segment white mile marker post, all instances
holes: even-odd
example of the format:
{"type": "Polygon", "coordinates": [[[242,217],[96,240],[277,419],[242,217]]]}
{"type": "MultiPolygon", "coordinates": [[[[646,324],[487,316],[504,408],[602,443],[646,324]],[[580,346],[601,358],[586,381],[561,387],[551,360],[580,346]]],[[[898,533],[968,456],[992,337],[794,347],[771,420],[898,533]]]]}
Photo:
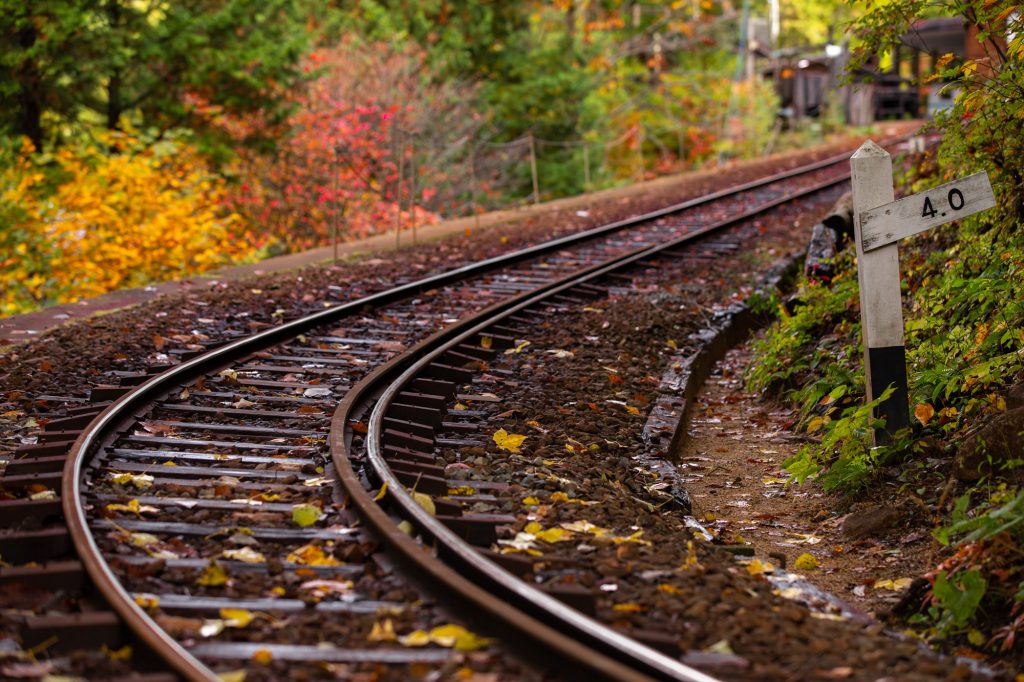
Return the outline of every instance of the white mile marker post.
{"type": "Polygon", "coordinates": [[[986,173],[978,173],[894,202],[891,155],[869,139],[851,157],[855,239],[857,252],[863,339],[865,350],[865,378],[868,401],[876,400],[889,385],[895,387],[892,395],[876,409],[875,416],[885,417],[885,429],[874,433],[876,441],[885,442],[898,430],[909,425],[908,392],[901,300],[897,240],[995,206],[995,200],[986,173]]]}
{"type": "Polygon", "coordinates": [[[875,416],[886,418],[885,431],[889,434],[909,425],[908,391],[900,291],[898,247],[894,244],[865,253],[862,247],[860,216],[864,211],[892,202],[894,197],[891,155],[869,139],[851,156],[851,173],[855,236],[863,336],[866,392],[868,401],[873,401],[891,384],[895,389],[891,397],[876,409],[875,416]]]}

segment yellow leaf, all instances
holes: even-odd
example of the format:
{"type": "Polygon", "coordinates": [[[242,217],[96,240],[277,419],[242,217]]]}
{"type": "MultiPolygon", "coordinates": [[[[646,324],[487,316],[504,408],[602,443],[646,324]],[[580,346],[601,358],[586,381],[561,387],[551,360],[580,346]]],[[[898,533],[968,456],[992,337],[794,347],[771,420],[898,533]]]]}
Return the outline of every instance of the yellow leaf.
{"type": "Polygon", "coordinates": [[[471,496],[475,494],[475,489],[471,487],[466,486],[453,487],[455,488],[450,487],[448,490],[448,495],[455,496],[471,496]]]}
{"type": "Polygon", "coordinates": [[[395,632],[392,620],[389,618],[381,622],[375,622],[372,627],[371,631],[367,637],[367,640],[373,642],[393,642],[397,640],[397,636],[395,632]]]}
{"type": "Polygon", "coordinates": [[[687,569],[692,568],[701,569],[703,568],[698,559],[695,545],[692,540],[687,540],[687,556],[682,567],[687,569]]]}
{"type": "Polygon", "coordinates": [[[221,618],[225,620],[225,626],[235,628],[244,628],[250,624],[254,617],[252,613],[246,609],[228,608],[223,608],[219,610],[221,618]]]}
{"type": "Polygon", "coordinates": [[[128,535],[129,543],[137,547],[145,547],[159,543],[159,538],[152,534],[146,533],[132,533],[128,535]]]}
{"type": "Polygon", "coordinates": [[[156,595],[150,594],[136,594],[134,597],[134,601],[140,608],[147,609],[152,609],[159,606],[159,599],[156,595]]]}
{"type": "Polygon", "coordinates": [[[794,567],[799,570],[812,570],[818,568],[818,563],[815,557],[808,553],[803,553],[794,561],[794,567]]]}
{"type": "Polygon", "coordinates": [[[766,573],[770,573],[774,571],[774,567],[768,562],[765,562],[755,559],[746,563],[746,570],[752,575],[758,575],[766,573]]]}
{"type": "Polygon", "coordinates": [[[534,534],[542,530],[542,526],[538,523],[534,521],[531,521],[524,527],[523,532],[534,534]]]}
{"type": "Polygon", "coordinates": [[[499,429],[492,436],[493,440],[498,447],[511,453],[516,454],[520,452],[520,447],[527,437],[524,435],[509,433],[503,429],[499,429]]]}
{"type": "Polygon", "coordinates": [[[243,668],[238,670],[217,673],[217,677],[223,682],[245,682],[246,676],[246,672],[243,668]]]}
{"type": "Polygon", "coordinates": [[[238,549],[230,549],[222,551],[222,557],[226,559],[239,561],[252,564],[259,563],[264,563],[266,560],[263,554],[254,550],[249,547],[243,547],[238,549]]]}
{"type": "Polygon", "coordinates": [[[410,647],[422,647],[431,643],[431,639],[430,634],[423,630],[417,629],[407,635],[401,636],[397,638],[398,642],[403,646],[410,647]]]}
{"type": "Polygon", "coordinates": [[[554,503],[557,502],[567,502],[571,499],[569,497],[565,492],[557,491],[550,496],[550,501],[554,503]]]}
{"type": "Polygon", "coordinates": [[[968,643],[976,647],[982,647],[986,640],[985,635],[976,629],[970,629],[967,634],[968,643]]]}
{"type": "Polygon", "coordinates": [[[451,624],[434,627],[429,634],[430,640],[440,646],[466,652],[478,650],[489,645],[491,640],[479,637],[462,626],[451,624]]]}
{"type": "Polygon", "coordinates": [[[627,412],[633,415],[640,415],[640,413],[639,409],[633,406],[626,406],[626,408],[627,412]]]}
{"type": "Polygon", "coordinates": [[[464,411],[468,410],[468,406],[465,405],[460,402],[457,402],[454,407],[454,410],[459,411],[464,411]]]}
{"type": "Polygon", "coordinates": [[[272,662],[273,658],[272,652],[268,649],[262,648],[255,651],[250,659],[255,663],[263,665],[267,665],[272,662]]]}
{"type": "Polygon", "coordinates": [[[934,416],[935,412],[934,408],[929,403],[921,403],[916,406],[914,410],[914,416],[923,426],[927,424],[930,419],[934,416]]]}
{"type": "Polygon", "coordinates": [[[807,433],[812,433],[816,431],[826,424],[830,423],[831,419],[827,416],[820,416],[812,419],[808,424],[806,430],[807,433]]]}
{"type": "Polygon", "coordinates": [[[135,474],[120,472],[110,472],[109,477],[115,484],[129,486],[133,486],[138,489],[145,489],[150,488],[153,484],[154,477],[147,474],[135,474]]]}
{"type": "Polygon", "coordinates": [[[506,354],[517,354],[522,352],[526,347],[530,345],[531,341],[521,341],[518,345],[513,348],[506,349],[504,352],[506,354]]]}
{"type": "Polygon", "coordinates": [[[385,481],[377,494],[374,498],[374,501],[378,501],[382,500],[385,496],[387,492],[388,485],[387,481],[385,481]]]}
{"type": "Polygon", "coordinates": [[[939,69],[944,67],[953,60],[954,56],[952,53],[944,53],[935,63],[935,67],[939,69]]]}
{"type": "Polygon", "coordinates": [[[554,527],[535,533],[536,538],[542,541],[553,544],[554,543],[563,542],[572,539],[572,533],[561,528],[554,527]]]}
{"type": "Polygon", "coordinates": [[[228,582],[228,575],[224,568],[216,561],[211,561],[202,571],[196,582],[200,585],[212,587],[223,585],[228,582]]]}
{"type": "Polygon", "coordinates": [[[523,504],[528,505],[540,505],[540,500],[534,496],[530,496],[523,499],[523,504]]]}
{"type": "Polygon", "coordinates": [[[674,350],[678,350],[678,345],[673,339],[669,339],[666,341],[666,345],[674,350]]]}
{"type": "Polygon", "coordinates": [[[286,560],[289,562],[303,565],[318,566],[334,566],[341,565],[340,561],[325,553],[319,545],[310,543],[288,554],[286,560]]]}
{"type": "Polygon", "coordinates": [[[874,589],[887,589],[893,591],[899,592],[909,587],[913,580],[910,578],[900,578],[898,579],[883,579],[875,581],[873,585],[874,589]]]}
{"type": "Polygon", "coordinates": [[[436,506],[431,497],[425,494],[416,492],[411,492],[412,496],[418,505],[426,511],[432,516],[436,516],[436,506]]]}
{"type": "Polygon", "coordinates": [[[658,584],[658,590],[667,594],[676,595],[682,594],[682,590],[675,586],[670,584],[658,584]]]}
{"type": "Polygon", "coordinates": [[[127,661],[131,660],[132,654],[132,648],[129,644],[115,650],[109,649],[105,644],[103,647],[103,651],[110,660],[115,661],[127,661]]]}
{"type": "Polygon", "coordinates": [[[646,608],[639,604],[631,602],[622,603],[616,604],[612,607],[612,611],[626,613],[638,613],[646,611],[646,608]]]}
{"type": "Polygon", "coordinates": [[[480,340],[480,344],[482,348],[487,349],[492,348],[493,342],[492,337],[488,336],[482,336],[480,340]]]}
{"type": "Polygon", "coordinates": [[[318,506],[311,504],[299,504],[293,506],[292,513],[292,520],[299,526],[304,528],[314,524],[322,517],[322,511],[318,506]]]}

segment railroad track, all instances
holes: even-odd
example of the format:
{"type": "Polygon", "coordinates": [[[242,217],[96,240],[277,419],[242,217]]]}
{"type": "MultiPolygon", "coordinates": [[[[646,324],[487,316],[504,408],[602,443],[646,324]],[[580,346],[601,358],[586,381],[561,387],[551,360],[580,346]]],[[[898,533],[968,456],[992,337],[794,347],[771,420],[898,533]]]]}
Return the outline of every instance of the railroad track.
{"type": "Polygon", "coordinates": [[[524,311],[553,310],[607,294],[611,282],[666,260],[687,263],[697,243],[704,253],[733,251],[749,235],[717,235],[773,208],[836,187],[847,179],[845,155],[641,216],[382,291],[211,349],[153,375],[123,376],[120,384],[95,387],[90,405],[76,406],[46,423],[37,444],[24,446],[4,472],[3,487],[22,496],[0,502],[0,554],[11,567],[0,570],[3,585],[85,590],[86,597],[20,617],[24,647],[142,646],[134,667],[198,679],[249,666],[252,680],[296,671],[314,677],[328,666],[348,666],[355,670],[436,670],[446,674],[468,664],[528,678],[537,674],[505,660],[504,650],[528,651],[566,675],[624,679],[712,679],[585,616],[587,597],[574,590],[540,591],[513,577],[530,562],[489,550],[500,527],[515,521],[506,515],[471,511],[498,499],[497,491],[450,496],[450,482],[434,461],[436,448],[480,443],[482,424],[471,421],[494,396],[471,391],[475,369],[518,343],[524,311]],[[447,624],[453,617],[501,640],[501,650],[447,624]],[[449,645],[421,647],[422,641],[398,641],[395,629],[449,645]],[[475,658],[453,652],[446,637],[465,649],[482,649],[475,658]]]}

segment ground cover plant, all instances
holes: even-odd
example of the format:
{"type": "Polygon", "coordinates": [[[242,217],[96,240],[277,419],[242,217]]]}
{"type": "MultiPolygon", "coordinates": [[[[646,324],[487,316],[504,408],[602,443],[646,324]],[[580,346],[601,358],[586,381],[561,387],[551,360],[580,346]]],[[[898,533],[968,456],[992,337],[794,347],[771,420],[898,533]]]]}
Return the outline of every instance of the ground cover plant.
{"type": "MultiPolygon", "coordinates": [[[[930,642],[978,658],[999,658],[1016,670],[1024,660],[1020,631],[1024,624],[1024,498],[1020,444],[1024,426],[1024,209],[1024,172],[1019,125],[1024,113],[1024,74],[1020,71],[1022,17],[1018,5],[1002,2],[949,2],[940,7],[980,28],[977,36],[987,56],[975,59],[940,56],[935,80],[954,82],[963,90],[953,109],[938,116],[934,126],[944,135],[937,151],[902,177],[904,191],[913,192],[980,169],[989,172],[999,207],[900,243],[912,425],[888,444],[873,448],[869,435],[876,424],[864,399],[855,259],[849,248],[834,260],[832,282],[802,280],[797,297],[779,309],[779,318],[758,345],[758,355],[748,376],[749,386],[801,406],[801,429],[814,439],[785,464],[794,482],[821,485],[843,508],[854,497],[913,499],[943,550],[941,562],[912,586],[894,614],[930,642]]],[[[854,26],[865,39],[866,50],[885,50],[914,20],[937,8],[915,1],[877,6],[854,26]]]]}

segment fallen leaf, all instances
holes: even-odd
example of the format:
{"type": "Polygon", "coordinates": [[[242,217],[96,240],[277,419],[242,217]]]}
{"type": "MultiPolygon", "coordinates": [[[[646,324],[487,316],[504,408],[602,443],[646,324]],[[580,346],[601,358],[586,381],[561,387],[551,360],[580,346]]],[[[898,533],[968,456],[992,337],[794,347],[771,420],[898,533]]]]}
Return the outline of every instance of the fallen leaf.
{"type": "Polygon", "coordinates": [[[479,650],[489,645],[492,640],[485,638],[479,637],[462,626],[450,624],[435,627],[429,633],[432,641],[440,646],[466,652],[479,650]]]}
{"type": "Polygon", "coordinates": [[[509,433],[503,429],[499,429],[493,434],[492,439],[498,447],[514,454],[520,453],[520,447],[527,437],[524,435],[509,433]]]}
{"type": "Polygon", "coordinates": [[[319,506],[311,504],[299,504],[292,507],[292,520],[300,527],[304,528],[314,524],[325,516],[319,506]]]}
{"type": "Polygon", "coordinates": [[[325,553],[319,545],[310,543],[288,554],[286,558],[288,562],[304,565],[315,566],[334,566],[341,565],[340,561],[325,553]]]}
{"type": "Polygon", "coordinates": [[[335,594],[347,596],[352,594],[353,586],[352,581],[330,580],[317,579],[305,582],[300,585],[298,589],[310,591],[316,598],[322,598],[330,594],[335,594]]]}
{"type": "Polygon", "coordinates": [[[431,497],[425,494],[416,492],[411,492],[412,495],[417,504],[432,516],[436,516],[436,506],[431,497]]]}
{"type": "Polygon", "coordinates": [[[246,676],[246,670],[242,669],[217,673],[217,677],[223,682],[245,682],[246,676]]]}
{"type": "Polygon", "coordinates": [[[211,561],[203,570],[196,581],[198,585],[213,587],[223,585],[228,582],[228,575],[224,568],[216,561],[211,561]]]}
{"type": "Polygon", "coordinates": [[[757,575],[774,572],[774,567],[768,562],[763,562],[757,559],[755,559],[746,563],[746,569],[749,574],[753,575],[757,575]]]}
{"type": "Polygon", "coordinates": [[[921,424],[923,426],[927,425],[928,421],[934,416],[935,412],[934,408],[929,403],[921,403],[916,406],[914,410],[914,416],[921,424]]]}
{"type": "Polygon", "coordinates": [[[248,626],[254,618],[253,613],[245,609],[233,608],[221,608],[219,614],[224,621],[227,627],[238,628],[244,628],[248,626]]]}
{"type": "Polygon", "coordinates": [[[255,651],[250,659],[254,662],[262,665],[266,665],[272,662],[273,658],[272,652],[267,649],[263,648],[255,651]]]}
{"type": "Polygon", "coordinates": [[[249,547],[243,547],[239,549],[232,549],[224,550],[221,556],[226,559],[239,561],[252,564],[259,563],[265,563],[266,560],[263,554],[254,550],[249,547]]]}
{"type": "Polygon", "coordinates": [[[160,542],[158,537],[152,534],[139,532],[137,533],[130,533],[127,537],[130,544],[134,546],[143,548],[157,544],[160,542]]]}
{"type": "Polygon", "coordinates": [[[106,505],[105,509],[109,511],[124,511],[133,513],[140,517],[144,513],[153,513],[158,512],[158,508],[148,505],[140,505],[137,499],[132,498],[127,504],[114,503],[106,505]]]}
{"type": "Polygon", "coordinates": [[[431,639],[429,633],[423,630],[418,629],[406,635],[397,638],[398,642],[403,646],[410,647],[421,647],[426,646],[431,643],[431,639]]]}
{"type": "Polygon", "coordinates": [[[900,578],[898,579],[886,579],[876,580],[873,585],[873,589],[887,589],[893,591],[900,592],[909,587],[913,580],[912,578],[900,578]]]}
{"type": "Polygon", "coordinates": [[[373,501],[379,501],[383,499],[387,492],[388,484],[386,480],[382,485],[379,491],[375,496],[373,501]]]}
{"type": "Polygon", "coordinates": [[[136,604],[141,608],[146,609],[152,609],[159,606],[159,599],[156,595],[145,593],[141,594],[136,594],[133,599],[136,604]]]}
{"type": "Polygon", "coordinates": [[[537,539],[550,544],[567,541],[572,539],[572,533],[562,528],[550,528],[536,533],[534,534],[537,539]]]}
{"type": "Polygon", "coordinates": [[[492,337],[488,336],[482,336],[480,340],[480,346],[485,349],[492,349],[493,341],[492,337]]]}
{"type": "Polygon", "coordinates": [[[367,637],[367,640],[373,642],[393,642],[397,640],[397,636],[395,632],[392,620],[389,618],[381,622],[375,622],[372,627],[371,631],[367,637]]]}
{"type": "Polygon", "coordinates": [[[109,478],[113,483],[126,486],[130,485],[138,489],[146,489],[152,487],[154,479],[153,476],[146,474],[134,474],[123,472],[109,472],[109,478]]]}
{"type": "Polygon", "coordinates": [[[646,611],[646,607],[634,602],[626,602],[613,605],[612,610],[616,612],[627,613],[638,613],[646,611]]]}
{"type": "Polygon", "coordinates": [[[524,341],[519,342],[515,347],[506,349],[504,352],[506,354],[517,354],[522,352],[526,347],[530,345],[531,341],[524,341]]]}
{"type": "Polygon", "coordinates": [[[640,410],[637,408],[633,406],[628,406],[628,404],[625,408],[627,412],[633,415],[640,415],[640,410]]]}
{"type": "Polygon", "coordinates": [[[808,553],[803,553],[794,561],[794,567],[799,570],[812,570],[818,568],[818,563],[815,557],[808,553]]]}
{"type": "Polygon", "coordinates": [[[523,499],[523,504],[528,505],[540,505],[540,500],[534,496],[530,496],[523,499]]]}

